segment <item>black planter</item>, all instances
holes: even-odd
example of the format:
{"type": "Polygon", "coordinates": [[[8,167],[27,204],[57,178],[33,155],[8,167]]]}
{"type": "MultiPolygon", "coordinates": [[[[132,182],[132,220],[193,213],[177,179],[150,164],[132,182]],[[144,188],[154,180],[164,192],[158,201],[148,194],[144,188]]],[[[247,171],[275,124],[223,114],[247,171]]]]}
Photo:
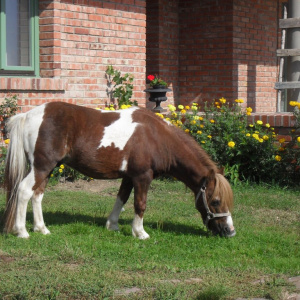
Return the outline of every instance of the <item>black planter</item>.
{"type": "Polygon", "coordinates": [[[148,92],[150,94],[149,101],[154,102],[156,103],[156,107],[153,108],[152,111],[161,113],[162,112],[167,111],[161,107],[160,104],[162,101],[166,101],[167,100],[166,93],[172,90],[162,85],[158,85],[156,86],[151,87],[153,88],[149,88],[145,90],[144,91],[144,92],[148,92]]]}

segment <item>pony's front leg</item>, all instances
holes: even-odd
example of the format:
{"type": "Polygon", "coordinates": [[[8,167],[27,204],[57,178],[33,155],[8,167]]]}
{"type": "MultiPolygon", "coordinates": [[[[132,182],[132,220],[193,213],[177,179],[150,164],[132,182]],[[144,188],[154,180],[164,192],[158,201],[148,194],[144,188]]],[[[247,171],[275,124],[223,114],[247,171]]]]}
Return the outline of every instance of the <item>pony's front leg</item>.
{"type": "Polygon", "coordinates": [[[119,216],[121,212],[123,207],[127,201],[129,197],[133,187],[132,179],[125,177],[122,181],[113,210],[112,211],[108,218],[106,223],[106,227],[108,230],[112,230],[116,231],[119,230],[118,224],[119,216]]]}
{"type": "Polygon", "coordinates": [[[132,232],[133,236],[143,240],[148,238],[150,237],[148,233],[144,230],[143,224],[143,220],[144,212],[146,208],[147,194],[152,178],[151,178],[147,176],[141,180],[134,183],[134,198],[135,216],[132,225],[132,232]]]}

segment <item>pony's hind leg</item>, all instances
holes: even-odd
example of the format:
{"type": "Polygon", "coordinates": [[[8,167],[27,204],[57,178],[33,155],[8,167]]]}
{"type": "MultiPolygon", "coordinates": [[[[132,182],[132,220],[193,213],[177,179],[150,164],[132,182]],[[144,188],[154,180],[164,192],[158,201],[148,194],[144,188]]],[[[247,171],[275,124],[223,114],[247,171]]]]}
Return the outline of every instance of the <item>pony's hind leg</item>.
{"type": "Polygon", "coordinates": [[[36,232],[40,232],[45,235],[50,233],[50,231],[46,228],[43,217],[42,208],[42,201],[44,193],[45,188],[48,180],[47,179],[42,182],[42,184],[34,191],[32,199],[32,203],[34,222],[34,226],[33,230],[36,232]]]}
{"type": "Polygon", "coordinates": [[[125,177],[122,181],[117,197],[117,198],[112,211],[107,220],[106,224],[106,228],[109,230],[119,230],[118,224],[119,216],[121,212],[123,207],[127,201],[129,197],[133,187],[132,180],[129,178],[125,177]]]}
{"type": "Polygon", "coordinates": [[[26,222],[26,214],[28,202],[33,195],[33,189],[32,189],[35,183],[35,181],[33,169],[21,182],[18,188],[17,197],[17,205],[16,209],[15,222],[12,231],[19,237],[24,238],[28,238],[29,236],[25,226],[26,222]]]}

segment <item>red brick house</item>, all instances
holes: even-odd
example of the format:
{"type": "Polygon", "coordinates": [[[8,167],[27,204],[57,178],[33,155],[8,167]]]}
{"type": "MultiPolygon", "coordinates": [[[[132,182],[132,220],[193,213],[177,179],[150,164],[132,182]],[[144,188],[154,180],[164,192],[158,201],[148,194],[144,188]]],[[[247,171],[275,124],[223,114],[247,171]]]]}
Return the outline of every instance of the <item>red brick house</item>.
{"type": "MultiPolygon", "coordinates": [[[[275,51],[281,47],[281,32],[277,23],[282,16],[282,0],[126,0],[0,0],[1,9],[0,20],[0,100],[10,92],[18,93],[23,112],[34,106],[49,101],[62,101],[94,107],[104,106],[108,102],[105,72],[108,65],[112,65],[123,72],[128,72],[134,75],[134,98],[140,105],[149,106],[146,95],[143,91],[146,87],[146,76],[151,73],[158,74],[170,83],[173,92],[168,94],[168,103],[185,104],[210,100],[224,97],[230,100],[241,98],[245,100],[245,106],[251,106],[257,114],[276,113],[277,91],[274,87],[278,79],[278,69],[279,61],[275,51]]],[[[280,115],[280,125],[286,122],[280,115]]]]}

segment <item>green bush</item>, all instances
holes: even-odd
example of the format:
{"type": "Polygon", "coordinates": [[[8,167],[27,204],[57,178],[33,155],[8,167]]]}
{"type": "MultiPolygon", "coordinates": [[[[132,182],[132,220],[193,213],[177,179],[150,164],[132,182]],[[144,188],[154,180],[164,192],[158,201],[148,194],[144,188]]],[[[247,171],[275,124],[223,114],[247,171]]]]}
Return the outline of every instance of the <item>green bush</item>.
{"type": "Polygon", "coordinates": [[[115,97],[117,99],[119,108],[121,108],[121,106],[128,105],[137,105],[137,101],[131,101],[131,99],[133,92],[133,85],[132,83],[134,79],[134,76],[128,73],[127,73],[123,76],[122,77],[121,72],[113,68],[113,66],[108,66],[106,71],[106,75],[108,80],[108,86],[112,89],[108,93],[112,101],[115,97]]]}
{"type": "Polygon", "coordinates": [[[252,108],[243,109],[240,104],[244,101],[240,99],[235,100],[234,104],[228,104],[223,97],[219,100],[209,105],[207,103],[203,109],[204,113],[199,113],[200,109],[197,104],[193,104],[191,107],[187,106],[179,105],[177,109],[173,106],[169,105],[171,113],[169,120],[175,125],[181,128],[194,137],[197,142],[201,145],[218,165],[225,167],[225,174],[231,182],[236,183],[240,180],[247,180],[259,182],[270,182],[275,181],[279,183],[287,183],[294,180],[295,176],[295,171],[299,162],[295,163],[295,167],[291,171],[291,160],[290,155],[295,156],[295,152],[299,154],[299,150],[294,147],[299,141],[295,140],[293,147],[285,147],[286,154],[283,160],[282,147],[278,146],[277,136],[269,124],[263,124],[262,120],[249,125],[246,117],[252,113],[252,108]]]}

